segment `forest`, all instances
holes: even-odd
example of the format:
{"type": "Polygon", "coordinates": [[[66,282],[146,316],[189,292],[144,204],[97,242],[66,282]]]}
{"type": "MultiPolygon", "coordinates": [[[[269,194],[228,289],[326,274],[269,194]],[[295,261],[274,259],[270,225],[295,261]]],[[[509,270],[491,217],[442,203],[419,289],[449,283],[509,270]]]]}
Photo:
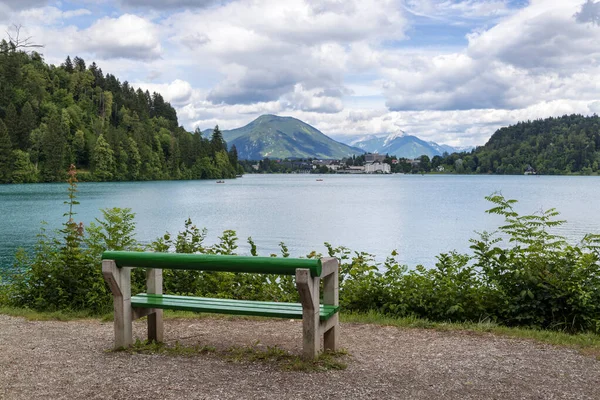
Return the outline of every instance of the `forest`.
{"type": "Polygon", "coordinates": [[[477,148],[470,153],[457,153],[440,157],[433,157],[430,164],[424,163],[425,167],[435,171],[440,165],[444,167],[445,172],[469,173],[517,174],[532,173],[548,175],[571,174],[595,175],[599,173],[600,155],[600,119],[597,115],[587,116],[573,114],[556,118],[552,117],[533,121],[522,122],[497,130],[485,145],[477,148]]]}
{"type": "Polygon", "coordinates": [[[0,183],[25,183],[65,181],[70,164],[79,170],[78,176],[80,181],[116,181],[232,178],[243,171],[237,160],[237,151],[233,146],[229,151],[220,131],[216,126],[211,138],[203,138],[199,129],[192,133],[179,126],[176,111],[160,94],[133,88],[127,81],[121,82],[114,74],[105,74],[94,62],[89,65],[80,57],[68,58],[60,66],[48,65],[40,53],[22,51],[14,43],[3,40],[0,44],[0,183]]]}

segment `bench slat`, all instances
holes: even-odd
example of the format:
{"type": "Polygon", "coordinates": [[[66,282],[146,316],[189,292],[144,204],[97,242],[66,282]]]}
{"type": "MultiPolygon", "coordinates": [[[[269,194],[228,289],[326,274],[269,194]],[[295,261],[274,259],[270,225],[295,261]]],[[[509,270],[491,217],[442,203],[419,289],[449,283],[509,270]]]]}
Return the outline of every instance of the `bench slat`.
{"type": "Polygon", "coordinates": [[[266,274],[295,275],[297,269],[309,269],[313,277],[321,276],[322,270],[322,264],[320,259],[307,259],[287,258],[217,255],[171,253],[149,252],[105,251],[102,256],[102,260],[114,260],[118,267],[134,267],[207,271],[230,272],[262,273],[266,274]]]}
{"type": "MultiPolygon", "coordinates": [[[[173,295],[168,295],[168,298],[178,301],[187,302],[193,302],[202,301],[204,305],[213,303],[217,305],[229,304],[233,307],[247,306],[252,307],[259,303],[261,308],[270,308],[277,309],[288,308],[296,310],[301,303],[270,302],[263,301],[241,300],[218,298],[209,298],[173,295]]],[[[135,295],[139,297],[150,297],[154,294],[142,293],[135,295]]]]}
{"type": "MultiPolygon", "coordinates": [[[[155,308],[188,311],[237,315],[244,315],[298,319],[302,319],[302,305],[299,303],[282,303],[209,298],[176,296],[172,295],[149,294],[143,293],[131,297],[131,306],[135,308],[155,308]]],[[[324,305],[320,305],[320,320],[326,320],[333,316],[338,310],[340,306],[324,305]]]]}

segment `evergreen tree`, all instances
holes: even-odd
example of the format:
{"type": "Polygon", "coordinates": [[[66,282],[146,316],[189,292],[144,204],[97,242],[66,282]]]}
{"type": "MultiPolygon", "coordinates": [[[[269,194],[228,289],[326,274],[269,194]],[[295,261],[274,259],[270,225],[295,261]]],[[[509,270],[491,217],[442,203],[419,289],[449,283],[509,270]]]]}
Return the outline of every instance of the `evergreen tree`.
{"type": "Polygon", "coordinates": [[[42,177],[43,181],[48,182],[58,181],[64,179],[65,175],[65,153],[66,143],[65,134],[62,129],[63,125],[61,122],[61,118],[58,112],[53,112],[48,121],[47,125],[47,129],[42,139],[41,148],[43,160],[42,177]]]}
{"type": "Polygon", "coordinates": [[[94,177],[99,181],[108,181],[113,180],[115,164],[114,152],[111,148],[109,144],[105,139],[103,135],[100,135],[97,140],[96,145],[94,148],[92,160],[93,172],[94,177]]]}
{"type": "Polygon", "coordinates": [[[0,183],[8,183],[11,181],[12,169],[12,148],[10,136],[9,136],[5,125],[0,119],[0,183]]]}
{"type": "Polygon", "coordinates": [[[65,61],[61,66],[65,71],[69,73],[73,73],[74,71],[73,63],[72,62],[70,56],[67,56],[66,60],[65,61]]]}
{"type": "Polygon", "coordinates": [[[216,125],[213,131],[212,137],[211,140],[211,146],[212,154],[214,155],[221,151],[222,150],[226,150],[226,144],[224,140],[221,132],[219,129],[218,125],[216,125]]]}
{"type": "Polygon", "coordinates": [[[127,139],[125,148],[128,155],[128,164],[127,166],[129,174],[129,178],[133,180],[137,180],[139,176],[141,164],[141,159],[137,144],[134,139],[130,137],[127,139]]]}
{"type": "Polygon", "coordinates": [[[12,143],[15,147],[18,146],[19,140],[19,119],[17,111],[15,105],[11,102],[7,108],[4,123],[10,137],[12,143]]]}
{"type": "Polygon", "coordinates": [[[33,183],[38,182],[37,171],[34,165],[31,161],[28,153],[21,150],[16,150],[13,152],[14,160],[14,169],[12,175],[12,183],[33,183]]]}
{"type": "Polygon", "coordinates": [[[86,66],[85,61],[81,58],[76,56],[73,61],[74,61],[74,67],[76,71],[81,72],[85,72],[86,70],[86,66]]]}
{"type": "Polygon", "coordinates": [[[30,139],[31,133],[35,128],[37,124],[36,117],[32,107],[30,103],[26,102],[22,109],[21,113],[21,117],[19,123],[19,128],[18,130],[19,134],[18,147],[22,150],[27,150],[30,146],[30,139]]]}
{"type": "Polygon", "coordinates": [[[228,153],[230,164],[234,167],[236,167],[238,164],[238,153],[235,145],[234,143],[231,147],[230,151],[228,153]]]}
{"type": "Polygon", "coordinates": [[[73,144],[73,150],[75,154],[75,165],[79,167],[88,165],[88,158],[86,144],[85,135],[83,131],[77,130],[74,137],[73,144]]]}

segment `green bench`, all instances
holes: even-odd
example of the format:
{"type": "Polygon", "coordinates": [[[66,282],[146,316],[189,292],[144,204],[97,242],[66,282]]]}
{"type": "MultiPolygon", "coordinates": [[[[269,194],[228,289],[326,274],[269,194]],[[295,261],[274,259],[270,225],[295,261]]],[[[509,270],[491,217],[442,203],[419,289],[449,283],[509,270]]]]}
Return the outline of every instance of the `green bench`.
{"type": "Polygon", "coordinates": [[[337,258],[304,259],[216,255],[107,251],[102,254],[102,270],[104,278],[109,285],[113,295],[115,348],[127,347],[133,344],[132,320],[148,316],[148,340],[163,341],[162,309],[165,309],[212,313],[294,319],[303,319],[303,356],[310,359],[316,357],[320,350],[320,335],[324,336],[324,348],[332,351],[338,350],[339,324],[339,302],[338,298],[339,276],[339,264],[337,258]],[[300,296],[300,303],[267,302],[169,295],[162,293],[162,269],[291,275],[296,276],[296,286],[300,296]],[[146,268],[147,293],[131,295],[131,268],[146,268]],[[320,283],[323,279],[323,304],[320,304],[320,283]]]}

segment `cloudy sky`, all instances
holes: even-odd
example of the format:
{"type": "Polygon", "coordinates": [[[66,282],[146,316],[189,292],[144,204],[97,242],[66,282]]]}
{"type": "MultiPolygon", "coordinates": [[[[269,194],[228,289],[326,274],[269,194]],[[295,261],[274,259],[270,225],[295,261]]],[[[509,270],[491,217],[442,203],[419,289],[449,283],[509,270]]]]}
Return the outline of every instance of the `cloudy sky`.
{"type": "Polygon", "coordinates": [[[573,113],[600,114],[600,0],[85,0],[0,0],[0,26],[5,32],[13,24],[21,24],[26,34],[45,47],[42,52],[47,62],[60,65],[68,55],[79,56],[137,87],[158,91],[177,108],[180,123],[190,130],[198,126],[203,129],[219,124],[222,129],[236,128],[265,113],[298,117],[337,139],[402,131],[430,140],[453,145],[482,145],[497,128],[518,121],[573,113]]]}

